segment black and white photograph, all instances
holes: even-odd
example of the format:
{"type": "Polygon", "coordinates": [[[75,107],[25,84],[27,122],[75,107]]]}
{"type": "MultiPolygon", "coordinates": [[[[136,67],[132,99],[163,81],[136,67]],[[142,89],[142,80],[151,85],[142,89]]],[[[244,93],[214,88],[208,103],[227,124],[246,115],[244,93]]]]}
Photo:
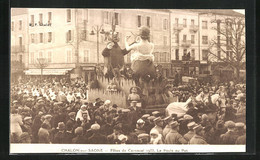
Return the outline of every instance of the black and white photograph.
{"type": "Polygon", "coordinates": [[[11,8],[10,31],[10,77],[10,153],[164,153],[187,152],[246,152],[246,36],[245,9],[140,9],[96,8],[11,8]]]}

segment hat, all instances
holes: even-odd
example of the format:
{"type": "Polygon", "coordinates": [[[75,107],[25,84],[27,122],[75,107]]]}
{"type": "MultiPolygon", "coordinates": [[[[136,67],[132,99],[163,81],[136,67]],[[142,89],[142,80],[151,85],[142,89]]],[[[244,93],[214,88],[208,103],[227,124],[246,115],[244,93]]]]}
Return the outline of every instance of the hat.
{"type": "Polygon", "coordinates": [[[193,127],[193,130],[196,132],[198,132],[204,129],[205,128],[200,125],[195,125],[197,126],[193,127]]]}
{"type": "Polygon", "coordinates": [[[44,116],[45,119],[52,118],[52,115],[48,114],[44,116]]]}
{"type": "Polygon", "coordinates": [[[16,101],[15,99],[13,102],[14,105],[14,103],[18,103],[17,99],[16,101]]]}
{"type": "Polygon", "coordinates": [[[67,115],[72,116],[76,115],[76,113],[75,112],[71,112],[67,115]]]}
{"type": "Polygon", "coordinates": [[[86,105],[82,105],[81,108],[82,109],[83,108],[87,108],[87,106],[86,105]]]}
{"type": "Polygon", "coordinates": [[[32,119],[32,117],[26,117],[25,116],[24,121],[30,120],[28,119],[32,119]]]}
{"type": "Polygon", "coordinates": [[[23,111],[24,110],[25,111],[29,111],[32,110],[28,107],[24,107],[23,111]]]}
{"type": "Polygon", "coordinates": [[[240,129],[244,128],[245,126],[245,124],[241,122],[237,122],[239,123],[235,123],[235,127],[239,128],[240,129]]]}
{"type": "Polygon", "coordinates": [[[77,127],[75,130],[75,134],[78,135],[83,133],[83,128],[81,127],[77,127]]]}
{"type": "Polygon", "coordinates": [[[185,114],[183,118],[186,120],[192,120],[194,118],[190,115],[186,114],[186,116],[185,114]]]}
{"type": "Polygon", "coordinates": [[[118,136],[118,139],[121,141],[125,139],[126,141],[128,139],[126,135],[121,134],[121,135],[118,136]]]}
{"type": "Polygon", "coordinates": [[[123,114],[124,113],[127,113],[131,111],[128,109],[122,109],[123,114]]]}
{"type": "Polygon", "coordinates": [[[163,119],[165,121],[167,121],[172,120],[172,116],[168,116],[163,119]]]}
{"type": "Polygon", "coordinates": [[[144,124],[146,122],[144,121],[141,119],[140,118],[137,122],[137,124],[144,124]]]}
{"type": "Polygon", "coordinates": [[[159,111],[156,111],[152,112],[152,115],[155,116],[160,113],[159,111]]]}
{"type": "Polygon", "coordinates": [[[27,98],[27,101],[33,101],[35,99],[29,98],[27,98]]]}
{"type": "Polygon", "coordinates": [[[228,129],[229,127],[230,129],[235,128],[235,123],[232,121],[227,121],[226,123],[225,121],[225,125],[228,129]]]}
{"type": "Polygon", "coordinates": [[[147,119],[150,115],[151,114],[144,114],[141,118],[147,119]]]}
{"type": "Polygon", "coordinates": [[[44,100],[43,99],[39,99],[38,102],[41,103],[39,102],[44,102],[44,100]]]}
{"type": "Polygon", "coordinates": [[[99,130],[100,129],[100,125],[98,124],[95,124],[91,125],[90,129],[93,130],[99,130]]]}
{"type": "Polygon", "coordinates": [[[149,138],[149,134],[145,133],[141,133],[143,134],[139,134],[138,137],[138,138],[142,139],[143,138],[149,138]]]}
{"type": "Polygon", "coordinates": [[[155,134],[155,135],[159,135],[159,132],[155,129],[153,129],[150,131],[150,135],[155,134]]]}
{"type": "Polygon", "coordinates": [[[203,114],[201,119],[203,120],[207,120],[208,119],[208,115],[207,114],[203,114]]]}
{"type": "Polygon", "coordinates": [[[58,125],[57,129],[65,129],[65,125],[64,122],[59,122],[58,125]]]}
{"type": "Polygon", "coordinates": [[[153,120],[154,122],[158,122],[162,121],[161,117],[158,117],[153,120]]]}
{"type": "Polygon", "coordinates": [[[106,100],[104,103],[104,105],[110,105],[111,103],[111,101],[110,100],[106,100]]]}
{"type": "Polygon", "coordinates": [[[172,128],[174,128],[180,125],[177,121],[174,121],[169,124],[171,127],[172,128]]]}
{"type": "Polygon", "coordinates": [[[192,129],[197,125],[194,121],[187,124],[188,129],[192,129]]]}
{"type": "Polygon", "coordinates": [[[148,120],[152,121],[157,117],[153,116],[151,116],[147,118],[148,120]]]}

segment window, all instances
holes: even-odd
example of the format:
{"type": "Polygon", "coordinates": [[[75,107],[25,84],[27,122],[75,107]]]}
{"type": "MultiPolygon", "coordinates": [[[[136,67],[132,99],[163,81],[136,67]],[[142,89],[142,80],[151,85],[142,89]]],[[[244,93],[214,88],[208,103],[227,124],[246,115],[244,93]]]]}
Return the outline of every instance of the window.
{"type": "Polygon", "coordinates": [[[22,37],[19,37],[19,44],[21,48],[23,42],[22,41],[22,37]]]}
{"type": "Polygon", "coordinates": [[[140,15],[138,15],[137,18],[138,27],[141,27],[142,23],[142,19],[140,15]]]}
{"type": "Polygon", "coordinates": [[[183,27],[187,27],[187,19],[183,19],[183,27]]]}
{"type": "Polygon", "coordinates": [[[72,51],[71,50],[67,50],[67,63],[72,63],[72,51]]]}
{"type": "Polygon", "coordinates": [[[179,49],[177,49],[176,48],[175,53],[176,60],[179,60],[179,49]]]}
{"type": "Polygon", "coordinates": [[[166,53],[164,52],[160,52],[160,62],[166,62],[166,53]]]}
{"type": "Polygon", "coordinates": [[[175,24],[179,25],[177,24],[179,24],[179,19],[177,18],[175,18],[175,24]]]}
{"type": "Polygon", "coordinates": [[[66,37],[66,41],[69,42],[72,40],[72,31],[70,29],[67,33],[66,37]]]}
{"type": "Polygon", "coordinates": [[[208,36],[202,36],[202,44],[208,44],[208,36]]]}
{"type": "Polygon", "coordinates": [[[166,30],[168,29],[168,19],[164,19],[163,22],[163,29],[166,30]]]}
{"type": "Polygon", "coordinates": [[[207,62],[208,58],[208,50],[202,50],[202,60],[206,60],[207,62]]]}
{"type": "Polygon", "coordinates": [[[195,49],[192,49],[191,52],[191,59],[194,60],[195,60],[195,49]]]}
{"type": "Polygon", "coordinates": [[[194,19],[191,19],[191,26],[194,26],[195,24],[195,23],[194,19]]]}
{"type": "Polygon", "coordinates": [[[167,44],[167,36],[163,36],[163,43],[165,47],[167,44]]]}
{"type": "Polygon", "coordinates": [[[186,42],[187,38],[187,35],[183,35],[183,42],[186,42]]]}
{"type": "Polygon", "coordinates": [[[195,35],[191,35],[191,43],[194,44],[195,42],[195,35]]]}
{"type": "Polygon", "coordinates": [[[43,43],[43,33],[39,33],[39,43],[43,43]]]}
{"type": "Polygon", "coordinates": [[[89,62],[89,51],[88,50],[84,50],[83,61],[83,62],[87,63],[85,62],[89,62]]]}
{"type": "Polygon", "coordinates": [[[43,14],[41,12],[39,15],[39,25],[42,25],[43,23],[43,14]]]}
{"type": "Polygon", "coordinates": [[[34,53],[32,51],[30,54],[30,63],[33,64],[34,62],[34,53]]]}
{"type": "Polygon", "coordinates": [[[35,24],[34,19],[34,15],[31,15],[31,17],[30,26],[34,26],[34,22],[35,24]]]}
{"type": "Polygon", "coordinates": [[[179,34],[175,34],[176,39],[175,40],[176,43],[179,43],[179,34]]]}
{"type": "Polygon", "coordinates": [[[34,36],[36,35],[32,34],[31,35],[31,43],[35,43],[35,37],[34,36]]]}
{"type": "Polygon", "coordinates": [[[48,58],[48,63],[52,63],[52,52],[50,51],[48,51],[48,56],[47,60],[48,58]]]}
{"type": "Polygon", "coordinates": [[[202,21],[202,29],[207,29],[209,27],[207,25],[207,21],[202,21]]]}
{"type": "Polygon", "coordinates": [[[220,60],[221,56],[221,51],[218,51],[218,57],[220,60]]]}
{"type": "Polygon", "coordinates": [[[109,24],[109,13],[110,12],[106,11],[104,13],[104,22],[105,24],[109,24]]]}
{"type": "Polygon", "coordinates": [[[48,42],[52,42],[52,32],[48,32],[48,42]]]}
{"type": "Polygon", "coordinates": [[[14,22],[12,20],[11,25],[11,31],[14,31],[14,22]]]}
{"type": "Polygon", "coordinates": [[[119,25],[119,13],[114,13],[115,23],[115,25],[119,25]]]}
{"type": "Polygon", "coordinates": [[[147,17],[147,22],[146,23],[147,27],[151,27],[151,18],[149,17],[147,17]]]}
{"type": "Polygon", "coordinates": [[[22,30],[22,20],[19,20],[19,30],[22,30]]]}
{"type": "Polygon", "coordinates": [[[67,9],[67,22],[71,22],[71,9],[67,9]]]}
{"type": "Polygon", "coordinates": [[[52,22],[52,12],[48,12],[48,24],[51,24],[52,22]]]}

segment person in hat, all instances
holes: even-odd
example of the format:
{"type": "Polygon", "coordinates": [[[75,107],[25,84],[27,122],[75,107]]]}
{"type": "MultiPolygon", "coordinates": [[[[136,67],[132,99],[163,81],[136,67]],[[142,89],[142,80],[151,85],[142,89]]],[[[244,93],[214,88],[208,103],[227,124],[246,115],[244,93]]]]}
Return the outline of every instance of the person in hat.
{"type": "Polygon", "coordinates": [[[41,127],[38,132],[38,143],[49,143],[47,144],[51,143],[50,138],[49,130],[48,129],[49,125],[47,123],[43,123],[41,126],[41,127]]]}
{"type": "Polygon", "coordinates": [[[58,131],[55,135],[53,141],[53,143],[58,143],[59,144],[64,143],[64,139],[65,127],[66,129],[64,122],[59,122],[58,125],[57,130],[58,128],[58,131]]]}
{"type": "Polygon", "coordinates": [[[188,122],[187,127],[189,130],[183,137],[189,142],[190,140],[195,134],[193,128],[197,125],[194,121],[189,123],[188,122]]]}
{"type": "Polygon", "coordinates": [[[187,127],[187,124],[193,121],[193,117],[190,115],[186,114],[183,116],[184,117],[178,120],[180,124],[179,129],[179,133],[182,135],[186,134],[189,130],[187,127]]]}
{"type": "MultiPolygon", "coordinates": [[[[244,131],[243,134],[238,137],[235,143],[236,144],[246,144],[246,127],[244,124],[243,131],[244,131]]],[[[240,125],[239,127],[242,127],[242,124],[237,124],[237,126],[240,125]]]]}
{"type": "Polygon", "coordinates": [[[149,43],[150,33],[150,29],[147,27],[142,26],[139,32],[139,35],[136,40],[136,43],[133,44],[129,46],[128,41],[128,39],[132,36],[126,36],[125,40],[125,44],[126,48],[127,51],[134,50],[134,53],[131,54],[131,64],[132,62],[131,68],[133,71],[133,75],[137,77],[138,80],[140,76],[141,77],[144,77],[148,75],[150,75],[150,77],[155,77],[155,67],[153,63],[154,59],[154,55],[152,54],[154,49],[154,44],[150,42],[149,43]]]}
{"type": "Polygon", "coordinates": [[[24,120],[24,125],[22,127],[23,132],[27,132],[30,136],[31,138],[32,136],[32,127],[31,129],[32,123],[32,117],[25,117],[24,120]]]}
{"type": "Polygon", "coordinates": [[[75,118],[76,113],[75,112],[71,112],[68,114],[68,118],[69,118],[66,123],[66,127],[68,123],[71,123],[73,128],[73,131],[77,126],[77,124],[75,118]]]}
{"type": "Polygon", "coordinates": [[[130,94],[128,96],[128,100],[129,102],[134,101],[140,101],[141,99],[139,94],[138,93],[137,87],[134,87],[130,88],[130,94]]]}
{"type": "Polygon", "coordinates": [[[241,122],[237,122],[239,123],[235,123],[236,130],[235,128],[235,130],[238,136],[241,136],[245,134],[245,130],[244,127],[245,129],[245,124],[241,122]]]}
{"type": "Polygon", "coordinates": [[[166,125],[164,129],[163,128],[163,133],[162,133],[164,140],[166,136],[171,130],[171,128],[170,124],[173,120],[172,116],[167,116],[169,117],[166,117],[163,119],[166,125]]]}
{"type": "Polygon", "coordinates": [[[43,123],[47,124],[47,129],[50,130],[52,129],[51,122],[53,116],[49,114],[48,114],[44,116],[44,120],[43,123]]]}
{"type": "Polygon", "coordinates": [[[162,135],[157,131],[159,130],[153,129],[150,131],[150,144],[163,144],[162,135]]]}
{"type": "Polygon", "coordinates": [[[165,140],[165,144],[187,144],[187,142],[183,137],[178,131],[179,131],[179,123],[176,121],[174,121],[170,123],[171,129],[171,131],[166,135],[165,140]]]}
{"type": "Polygon", "coordinates": [[[90,129],[91,129],[93,133],[91,137],[88,138],[87,143],[92,144],[107,144],[107,137],[99,133],[100,131],[100,125],[98,124],[94,124],[92,125],[91,125],[90,129]]]}
{"type": "Polygon", "coordinates": [[[86,144],[85,139],[83,135],[83,128],[81,127],[77,127],[75,130],[75,136],[77,136],[72,139],[72,144],[85,144],[85,142],[86,144]]]}
{"type": "Polygon", "coordinates": [[[64,138],[63,139],[63,143],[66,144],[71,144],[72,142],[73,137],[74,139],[74,128],[73,130],[74,125],[73,122],[67,121],[66,126],[66,131],[65,131],[63,136],[64,138]]]}
{"type": "Polygon", "coordinates": [[[149,138],[150,138],[149,134],[145,133],[141,133],[143,134],[139,134],[138,137],[138,144],[149,144],[149,138]]]}
{"type": "Polygon", "coordinates": [[[227,121],[225,124],[226,128],[227,126],[227,131],[226,133],[221,135],[220,138],[220,143],[223,144],[235,144],[236,140],[238,137],[238,136],[235,131],[235,123],[232,121],[227,121]]]}
{"type": "Polygon", "coordinates": [[[128,140],[128,137],[126,135],[122,134],[118,136],[119,144],[126,144],[128,140]]]}
{"type": "Polygon", "coordinates": [[[202,125],[198,125],[193,128],[193,129],[195,133],[195,135],[190,139],[189,144],[195,144],[197,145],[202,144],[206,145],[204,144],[208,144],[205,139],[204,137],[205,131],[204,132],[204,127],[200,126],[202,125]]]}
{"type": "Polygon", "coordinates": [[[139,119],[136,124],[136,129],[134,131],[134,135],[137,141],[137,137],[139,134],[146,133],[145,129],[144,131],[145,121],[141,119],[139,119]]]}
{"type": "Polygon", "coordinates": [[[119,134],[120,136],[121,131],[121,127],[119,125],[115,125],[113,128],[113,133],[107,136],[108,145],[109,144],[118,144],[119,143],[118,138],[119,134]]]}
{"type": "Polygon", "coordinates": [[[152,112],[152,115],[155,117],[159,117],[160,116],[160,112],[159,111],[156,111],[152,112]]]}
{"type": "Polygon", "coordinates": [[[10,128],[11,134],[13,134],[15,140],[16,138],[17,142],[19,138],[22,133],[22,129],[21,127],[23,124],[22,117],[19,113],[18,115],[18,110],[13,108],[12,110],[11,108],[10,124],[10,128]]]}
{"type": "Polygon", "coordinates": [[[82,105],[80,109],[77,113],[75,120],[77,121],[78,119],[83,122],[84,120],[83,116],[85,113],[87,117],[87,121],[90,121],[90,117],[88,112],[87,107],[86,105],[82,105]]]}
{"type": "Polygon", "coordinates": [[[153,120],[155,126],[151,129],[153,129],[157,130],[159,133],[160,134],[162,135],[163,131],[162,126],[163,128],[163,119],[162,121],[161,117],[158,117],[153,120]]]}
{"type": "Polygon", "coordinates": [[[40,111],[41,112],[38,112],[36,116],[35,116],[33,121],[32,124],[32,143],[37,143],[38,141],[38,132],[44,120],[43,120],[40,118],[44,116],[41,114],[44,114],[40,111]]]}

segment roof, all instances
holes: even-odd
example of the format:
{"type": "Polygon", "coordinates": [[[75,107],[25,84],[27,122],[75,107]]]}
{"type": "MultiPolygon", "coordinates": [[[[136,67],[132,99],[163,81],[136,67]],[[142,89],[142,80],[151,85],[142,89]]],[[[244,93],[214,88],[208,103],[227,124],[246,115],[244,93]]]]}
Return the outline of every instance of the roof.
{"type": "Polygon", "coordinates": [[[210,13],[220,15],[224,15],[235,16],[244,17],[244,15],[231,9],[191,9],[189,10],[194,12],[201,13],[210,13]]]}
{"type": "Polygon", "coordinates": [[[28,13],[28,9],[26,8],[12,8],[11,11],[11,16],[21,15],[26,14],[28,13]]]}

